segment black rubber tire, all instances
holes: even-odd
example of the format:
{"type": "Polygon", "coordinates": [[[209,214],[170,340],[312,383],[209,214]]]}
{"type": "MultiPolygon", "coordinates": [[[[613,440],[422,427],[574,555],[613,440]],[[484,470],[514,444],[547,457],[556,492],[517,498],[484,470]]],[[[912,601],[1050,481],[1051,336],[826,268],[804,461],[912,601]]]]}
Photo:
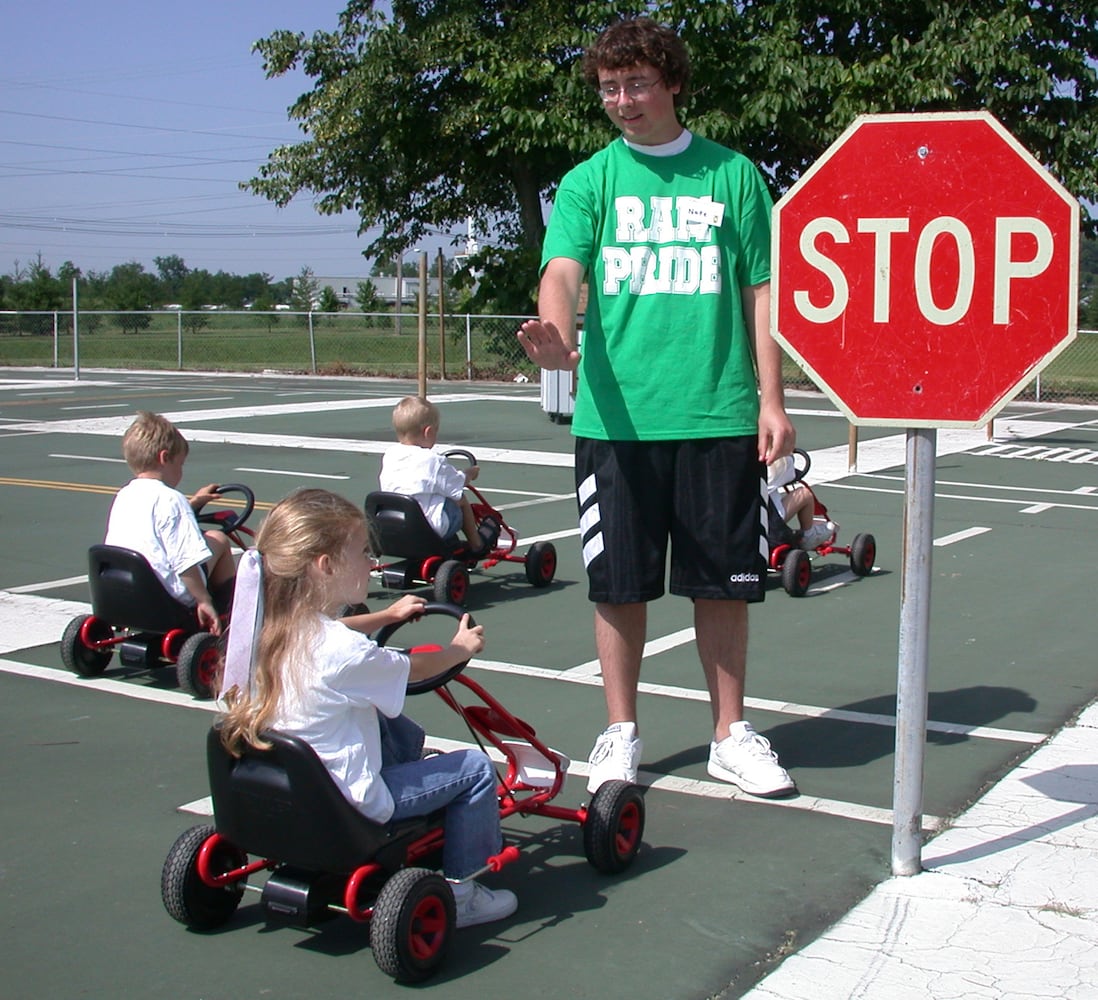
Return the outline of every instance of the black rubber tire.
{"type": "Polygon", "coordinates": [[[862,533],[855,536],[852,543],[849,559],[852,572],[858,576],[867,576],[872,572],[876,558],[876,544],[874,535],[867,533],[862,533]]]}
{"type": "Polygon", "coordinates": [[[469,572],[467,568],[462,562],[455,560],[446,560],[440,565],[433,582],[433,595],[436,602],[460,606],[464,605],[469,587],[469,572]]]}
{"type": "Polygon", "coordinates": [[[110,663],[113,655],[112,650],[97,650],[89,648],[81,641],[80,634],[85,622],[93,622],[91,630],[96,638],[107,639],[113,637],[113,630],[107,622],[97,619],[92,615],[83,615],[72,619],[65,628],[61,641],[61,659],[66,668],[83,677],[92,677],[101,675],[110,663]]]}
{"type": "Polygon", "coordinates": [[[548,586],[554,578],[557,566],[557,557],[555,546],[550,542],[541,541],[533,544],[526,553],[525,560],[525,571],[528,582],[536,588],[543,588],[548,586]]]}
{"type": "Polygon", "coordinates": [[[223,660],[218,637],[206,632],[199,632],[187,638],[180,650],[176,664],[177,679],[180,689],[200,700],[208,700],[215,697],[217,693],[223,668],[223,660]]]}
{"type": "MultiPolygon", "coordinates": [[[[408,695],[422,694],[444,685],[464,670],[469,661],[464,661],[432,677],[409,682],[406,689],[408,695]]],[[[462,608],[453,604],[434,602],[424,606],[417,617],[436,615],[446,615],[457,621],[467,612],[462,608]]],[[[382,627],[377,633],[375,640],[379,646],[393,645],[389,641],[398,630],[409,623],[407,620],[382,627]]],[[[470,614],[468,626],[473,627],[476,623],[470,614]]]]}
{"type": "MultiPolygon", "coordinates": [[[[161,893],[163,905],[170,916],[181,924],[198,931],[212,930],[226,923],[236,911],[244,891],[243,879],[226,888],[213,888],[203,883],[197,872],[197,857],[202,846],[215,832],[212,826],[194,826],[179,836],[170,849],[162,869],[161,880],[161,893]]],[[[241,852],[226,846],[223,852],[219,849],[216,861],[225,861],[220,867],[226,871],[243,865],[247,860],[241,852]]]]}
{"type": "Polygon", "coordinates": [[[456,910],[452,892],[448,883],[441,875],[424,868],[407,868],[397,872],[384,885],[374,906],[370,927],[370,942],[376,962],[381,971],[402,983],[420,982],[432,976],[447,958],[456,923],[456,910]]]}
{"type": "Polygon", "coordinates": [[[633,861],[641,845],[645,820],[645,806],[642,788],[626,781],[615,780],[602,783],[587,808],[587,815],[582,827],[585,854],[590,864],[597,870],[605,874],[617,874],[627,868],[633,861]]]}
{"type": "Polygon", "coordinates": [[[791,549],[786,554],[781,573],[783,587],[791,597],[802,597],[807,593],[811,579],[812,570],[810,557],[803,549],[791,549]]]}

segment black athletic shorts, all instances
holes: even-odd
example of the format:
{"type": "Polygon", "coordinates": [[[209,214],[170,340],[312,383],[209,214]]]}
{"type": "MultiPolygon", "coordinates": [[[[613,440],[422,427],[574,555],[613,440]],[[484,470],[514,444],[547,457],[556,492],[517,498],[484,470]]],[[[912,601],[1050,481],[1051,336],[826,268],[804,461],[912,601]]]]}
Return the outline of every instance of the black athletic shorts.
{"type": "Polygon", "coordinates": [[[754,602],[763,600],[769,555],[765,525],[766,471],[758,458],[756,435],[739,437],[674,441],[611,442],[577,437],[575,471],[584,563],[588,573],[590,601],[613,604],[643,602],[660,597],[665,591],[667,542],[671,541],[670,592],[692,598],[744,600],[754,602]]]}

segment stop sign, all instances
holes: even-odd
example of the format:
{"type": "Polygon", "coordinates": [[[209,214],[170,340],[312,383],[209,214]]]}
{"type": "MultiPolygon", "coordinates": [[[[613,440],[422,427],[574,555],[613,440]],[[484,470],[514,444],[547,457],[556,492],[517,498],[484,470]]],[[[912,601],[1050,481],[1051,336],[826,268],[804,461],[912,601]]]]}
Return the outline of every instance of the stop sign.
{"type": "Polygon", "coordinates": [[[772,333],[854,424],[979,427],[1076,336],[1079,205],[989,113],[862,115],[775,205],[772,250],[772,333]]]}

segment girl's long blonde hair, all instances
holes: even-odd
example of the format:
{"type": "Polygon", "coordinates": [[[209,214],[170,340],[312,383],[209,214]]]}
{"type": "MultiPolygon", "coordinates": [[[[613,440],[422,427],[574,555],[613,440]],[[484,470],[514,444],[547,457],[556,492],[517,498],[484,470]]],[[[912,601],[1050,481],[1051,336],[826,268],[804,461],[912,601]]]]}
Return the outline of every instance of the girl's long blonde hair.
{"type": "Polygon", "coordinates": [[[338,562],[347,538],[365,519],[364,513],[347,499],[324,489],[302,488],[287,496],[273,508],[257,534],[256,547],[262,556],[263,578],[263,621],[257,640],[252,692],[234,689],[226,694],[227,710],[220,724],[221,741],[230,752],[239,755],[245,746],[266,747],[260,733],[271,724],[284,694],[299,679],[287,673],[302,662],[322,615],[327,612],[325,588],[316,573],[309,570],[323,554],[338,562]]]}

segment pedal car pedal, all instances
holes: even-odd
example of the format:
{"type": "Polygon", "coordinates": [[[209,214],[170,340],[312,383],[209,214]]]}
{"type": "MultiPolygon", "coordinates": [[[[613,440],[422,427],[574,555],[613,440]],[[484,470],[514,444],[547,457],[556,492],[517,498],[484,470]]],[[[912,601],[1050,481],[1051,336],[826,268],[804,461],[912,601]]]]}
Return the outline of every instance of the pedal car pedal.
{"type": "Polygon", "coordinates": [[[549,759],[530,744],[506,741],[501,744],[515,757],[519,780],[532,787],[551,787],[556,780],[558,772],[566,772],[570,764],[569,757],[549,747],[556,760],[549,759]]]}

